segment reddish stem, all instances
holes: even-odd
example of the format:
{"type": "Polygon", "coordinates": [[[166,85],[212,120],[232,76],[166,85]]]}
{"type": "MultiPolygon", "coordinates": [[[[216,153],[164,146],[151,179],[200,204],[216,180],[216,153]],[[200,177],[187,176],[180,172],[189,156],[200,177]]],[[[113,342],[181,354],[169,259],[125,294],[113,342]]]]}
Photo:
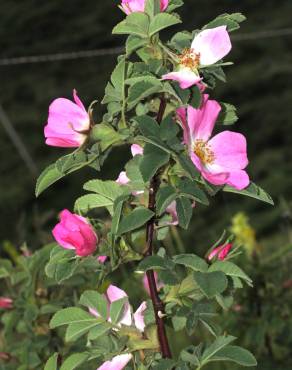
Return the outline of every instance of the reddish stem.
{"type": "MultiPolygon", "coordinates": [[[[164,304],[161,300],[159,296],[156,282],[154,273],[153,269],[146,272],[152,302],[154,310],[159,342],[161,351],[163,358],[172,358],[167,336],[163,317],[165,312],[164,308],[164,304]]],[[[148,208],[155,213],[156,211],[156,195],[160,185],[160,179],[157,173],[151,180],[150,184],[148,208]]],[[[146,237],[147,249],[145,256],[151,256],[153,253],[153,240],[154,236],[155,216],[147,223],[146,237]]],[[[163,118],[166,106],[166,101],[162,98],[156,120],[160,124],[163,118]]]]}

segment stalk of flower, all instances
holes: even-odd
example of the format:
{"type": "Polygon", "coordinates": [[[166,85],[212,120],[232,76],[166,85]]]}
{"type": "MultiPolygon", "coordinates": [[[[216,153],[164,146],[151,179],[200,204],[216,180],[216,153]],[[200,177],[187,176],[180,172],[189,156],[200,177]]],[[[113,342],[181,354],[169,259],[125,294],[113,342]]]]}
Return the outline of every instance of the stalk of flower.
{"type": "Polygon", "coordinates": [[[172,80],[177,81],[182,89],[186,89],[194,85],[198,85],[202,90],[202,79],[199,73],[199,69],[203,67],[210,66],[216,63],[228,54],[232,47],[229,35],[225,26],[220,26],[215,28],[203,30],[195,36],[190,48],[183,50],[182,54],[178,56],[178,64],[175,71],[166,74],[162,76],[162,80],[172,80]]]}
{"type": "Polygon", "coordinates": [[[200,171],[201,175],[210,183],[216,185],[222,185],[227,184],[239,190],[246,188],[250,182],[247,172],[244,170],[248,164],[246,139],[242,134],[229,131],[224,131],[211,138],[212,132],[221,109],[219,103],[214,100],[210,100],[208,95],[204,93],[201,108],[197,109],[190,106],[186,108],[181,108],[177,110],[178,119],[183,129],[184,137],[184,142],[187,146],[189,155],[196,168],[200,171]]]}
{"type": "Polygon", "coordinates": [[[74,102],[65,98],[59,98],[54,100],[49,107],[49,114],[47,124],[44,129],[44,133],[47,145],[58,147],[79,147],[83,145],[87,139],[89,134],[91,123],[91,119],[82,102],[78,96],[76,90],[73,90],[73,94],[74,102]]]}
{"type": "MultiPolygon", "coordinates": [[[[130,14],[134,12],[144,12],[145,10],[146,0],[122,0],[122,2],[120,6],[119,6],[122,11],[126,14],[130,14]]],[[[169,2],[169,0],[160,0],[160,8],[161,12],[163,12],[167,9],[169,2]]]]}
{"type": "Polygon", "coordinates": [[[70,249],[75,250],[76,255],[83,257],[93,254],[97,247],[99,241],[98,237],[93,228],[86,218],[72,213],[68,210],[64,209],[60,214],[60,221],[54,228],[52,232],[55,239],[60,246],[66,249],[70,249]]]}

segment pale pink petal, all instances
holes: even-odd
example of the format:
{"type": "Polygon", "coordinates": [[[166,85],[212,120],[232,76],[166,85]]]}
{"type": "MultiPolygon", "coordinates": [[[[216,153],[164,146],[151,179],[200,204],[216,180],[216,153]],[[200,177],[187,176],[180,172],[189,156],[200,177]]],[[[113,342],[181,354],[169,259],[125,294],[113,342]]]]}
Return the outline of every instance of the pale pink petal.
{"type": "Polygon", "coordinates": [[[109,256],[99,256],[98,258],[98,262],[101,262],[99,263],[104,264],[106,261],[108,257],[109,256]]]}
{"type": "Polygon", "coordinates": [[[132,354],[123,354],[121,355],[115,356],[112,360],[104,362],[101,366],[96,369],[98,370],[121,370],[125,368],[127,364],[131,361],[132,357],[132,354]]]}
{"type": "Polygon", "coordinates": [[[188,106],[188,124],[192,141],[199,139],[204,140],[202,141],[207,141],[210,137],[214,128],[216,121],[221,110],[221,106],[217,101],[213,100],[209,100],[209,95],[204,94],[202,103],[200,108],[198,109],[188,106]]]}
{"type": "Polygon", "coordinates": [[[125,171],[122,171],[119,175],[116,181],[118,184],[123,185],[127,185],[130,181],[128,177],[127,176],[125,171]]]}
{"type": "Polygon", "coordinates": [[[186,89],[200,82],[201,81],[201,77],[186,67],[185,69],[181,69],[180,71],[174,72],[169,73],[162,76],[162,80],[173,80],[178,82],[181,88],[182,89],[186,89]]]}
{"type": "Polygon", "coordinates": [[[172,218],[172,222],[171,220],[170,225],[176,226],[177,224],[178,226],[178,217],[176,209],[176,201],[174,201],[166,208],[166,212],[170,214],[172,218]]]}
{"type": "Polygon", "coordinates": [[[133,157],[137,155],[143,155],[143,147],[141,147],[141,146],[137,144],[133,144],[131,147],[131,152],[133,157]]]}
{"type": "MultiPolygon", "coordinates": [[[[121,289],[113,285],[110,285],[107,290],[107,293],[106,293],[110,303],[123,298],[127,298],[128,300],[128,295],[121,289]]],[[[127,326],[131,326],[132,324],[132,317],[131,308],[128,301],[125,304],[124,308],[124,312],[122,317],[119,323],[127,326]]]]}
{"type": "Polygon", "coordinates": [[[81,146],[84,142],[86,138],[84,135],[78,137],[82,138],[82,140],[77,140],[76,137],[72,140],[73,139],[67,139],[55,137],[51,137],[46,139],[45,143],[50,146],[59,147],[70,147],[75,148],[81,146]]]}
{"type": "Polygon", "coordinates": [[[100,317],[100,315],[97,310],[94,309],[90,307],[88,309],[90,313],[94,316],[98,318],[100,317]]]}
{"type": "Polygon", "coordinates": [[[206,180],[212,184],[218,186],[226,184],[229,174],[224,172],[220,172],[218,173],[212,172],[204,167],[202,167],[202,175],[205,179],[206,180]]]}
{"type": "Polygon", "coordinates": [[[73,92],[73,97],[75,102],[80,108],[86,112],[86,114],[87,114],[86,110],[82,102],[78,96],[77,93],[76,89],[74,89],[73,92]]]}
{"type": "Polygon", "coordinates": [[[146,309],[147,309],[147,303],[144,301],[139,307],[134,314],[134,322],[137,329],[141,332],[143,332],[145,328],[144,314],[146,309]]]}
{"type": "Polygon", "coordinates": [[[215,155],[215,164],[221,167],[223,172],[232,172],[229,170],[239,170],[243,169],[248,165],[247,150],[247,145],[245,137],[239,133],[228,131],[223,131],[212,138],[209,142],[211,148],[215,155]]]}
{"type": "Polygon", "coordinates": [[[230,173],[226,182],[226,184],[227,184],[239,190],[243,190],[244,189],[250,184],[250,180],[249,176],[246,171],[242,170],[237,170],[239,171],[234,171],[230,173]]]}
{"type": "Polygon", "coordinates": [[[212,65],[220,60],[229,53],[232,47],[229,35],[227,31],[226,26],[220,26],[218,27],[204,30],[197,35],[196,35],[191,47],[194,51],[196,53],[200,54],[200,65],[212,65]]]}
{"type": "Polygon", "coordinates": [[[122,0],[122,2],[121,6],[123,10],[127,15],[134,12],[144,12],[145,6],[145,1],[147,0],[122,0]]]}

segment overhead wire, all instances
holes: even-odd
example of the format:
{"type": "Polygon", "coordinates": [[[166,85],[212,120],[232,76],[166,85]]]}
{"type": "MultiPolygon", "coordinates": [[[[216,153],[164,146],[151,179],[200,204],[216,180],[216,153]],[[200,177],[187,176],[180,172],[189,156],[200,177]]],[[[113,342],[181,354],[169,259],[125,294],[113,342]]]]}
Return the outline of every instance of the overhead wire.
{"type": "MultiPolygon", "coordinates": [[[[116,46],[118,47],[96,49],[88,50],[84,50],[51,54],[38,55],[26,56],[14,57],[0,58],[0,67],[16,65],[39,63],[55,62],[59,61],[74,60],[98,57],[102,57],[106,56],[117,55],[124,51],[124,46],[116,46]]],[[[283,29],[267,30],[263,31],[251,32],[239,34],[232,36],[232,40],[237,41],[249,41],[269,38],[289,36],[292,35],[292,28],[281,28],[283,29]]]]}

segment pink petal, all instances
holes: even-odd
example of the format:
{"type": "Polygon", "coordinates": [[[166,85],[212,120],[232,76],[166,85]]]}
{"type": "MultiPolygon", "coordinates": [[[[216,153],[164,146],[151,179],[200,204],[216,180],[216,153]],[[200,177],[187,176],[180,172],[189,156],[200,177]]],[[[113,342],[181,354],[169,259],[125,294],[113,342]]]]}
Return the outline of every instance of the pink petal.
{"type": "Polygon", "coordinates": [[[218,256],[218,259],[222,261],[225,260],[233,246],[231,243],[227,243],[229,244],[224,244],[216,248],[209,254],[208,259],[210,262],[214,257],[218,256]]]}
{"type": "Polygon", "coordinates": [[[54,137],[47,138],[45,142],[46,142],[47,145],[57,147],[72,147],[72,148],[76,147],[80,147],[84,142],[86,138],[85,136],[80,134],[77,140],[75,136],[75,139],[66,139],[62,138],[54,137]],[[81,138],[82,138],[82,140],[78,139],[81,138]]]}
{"type": "MultiPolygon", "coordinates": [[[[110,285],[107,290],[107,296],[108,298],[110,303],[123,298],[128,298],[128,295],[121,289],[113,285],[110,285]]],[[[126,301],[124,308],[124,312],[122,317],[119,323],[127,326],[131,326],[132,324],[132,317],[131,308],[128,301],[127,303],[126,301]]]]}
{"type": "Polygon", "coordinates": [[[192,43],[191,47],[195,52],[200,54],[200,65],[212,65],[220,60],[229,53],[232,47],[229,35],[227,31],[226,26],[221,26],[212,29],[208,29],[204,30],[197,35],[192,43]]]}
{"type": "Polygon", "coordinates": [[[10,309],[13,308],[13,300],[11,298],[7,297],[0,297],[0,308],[6,309],[10,309]]]}
{"type": "Polygon", "coordinates": [[[116,181],[118,184],[123,185],[127,185],[130,181],[128,177],[127,176],[125,171],[122,171],[119,175],[116,181]]]}
{"type": "Polygon", "coordinates": [[[144,12],[145,6],[145,1],[147,0],[122,0],[122,2],[121,6],[123,10],[127,15],[134,12],[144,12]]]}
{"type": "Polygon", "coordinates": [[[193,140],[200,139],[206,142],[210,137],[214,128],[216,121],[221,110],[221,106],[217,101],[213,100],[209,100],[209,95],[205,94],[204,93],[201,108],[197,109],[189,106],[187,111],[188,115],[188,125],[190,132],[190,134],[193,140]]]}
{"type": "Polygon", "coordinates": [[[174,201],[166,208],[166,212],[170,214],[172,218],[172,221],[169,223],[174,226],[178,225],[178,217],[176,209],[176,201],[174,201]]]}
{"type": "Polygon", "coordinates": [[[234,171],[230,173],[226,182],[226,184],[227,184],[239,190],[242,190],[246,188],[250,183],[250,181],[249,176],[246,171],[242,170],[237,170],[239,171],[234,171]]]}
{"type": "Polygon", "coordinates": [[[96,369],[98,370],[121,370],[125,368],[127,364],[131,361],[132,357],[132,354],[123,354],[121,355],[115,356],[112,360],[104,362],[101,366],[96,369]]]}
{"type": "Polygon", "coordinates": [[[178,108],[176,112],[180,123],[183,129],[184,142],[187,146],[188,145],[191,143],[190,132],[187,122],[187,109],[185,108],[178,108]]]}
{"type": "Polygon", "coordinates": [[[144,301],[139,307],[134,314],[134,322],[137,329],[141,332],[143,332],[145,328],[144,315],[145,311],[147,308],[147,303],[144,301]]]}
{"type": "Polygon", "coordinates": [[[98,258],[98,262],[101,262],[99,263],[104,264],[106,261],[108,257],[106,256],[99,256],[98,258]]]}
{"type": "Polygon", "coordinates": [[[73,92],[73,97],[75,102],[82,110],[86,112],[86,110],[82,102],[78,96],[77,93],[76,89],[74,89],[73,92]]]}
{"type": "Polygon", "coordinates": [[[209,143],[215,155],[215,164],[221,167],[223,172],[232,172],[229,170],[239,170],[243,169],[248,165],[247,150],[247,145],[245,137],[242,134],[229,131],[223,131],[212,138],[209,143]]]}
{"type": "Polygon", "coordinates": [[[165,11],[167,8],[169,4],[169,0],[161,0],[160,10],[163,11],[165,11]]]}
{"type": "Polygon", "coordinates": [[[179,71],[166,74],[162,76],[162,80],[173,80],[178,82],[180,86],[181,89],[186,89],[200,82],[201,80],[200,76],[199,76],[195,73],[189,69],[186,68],[179,71]]]}
{"type": "Polygon", "coordinates": [[[131,147],[131,152],[133,157],[137,155],[143,155],[143,147],[141,147],[141,146],[137,144],[133,144],[131,147]]]}

